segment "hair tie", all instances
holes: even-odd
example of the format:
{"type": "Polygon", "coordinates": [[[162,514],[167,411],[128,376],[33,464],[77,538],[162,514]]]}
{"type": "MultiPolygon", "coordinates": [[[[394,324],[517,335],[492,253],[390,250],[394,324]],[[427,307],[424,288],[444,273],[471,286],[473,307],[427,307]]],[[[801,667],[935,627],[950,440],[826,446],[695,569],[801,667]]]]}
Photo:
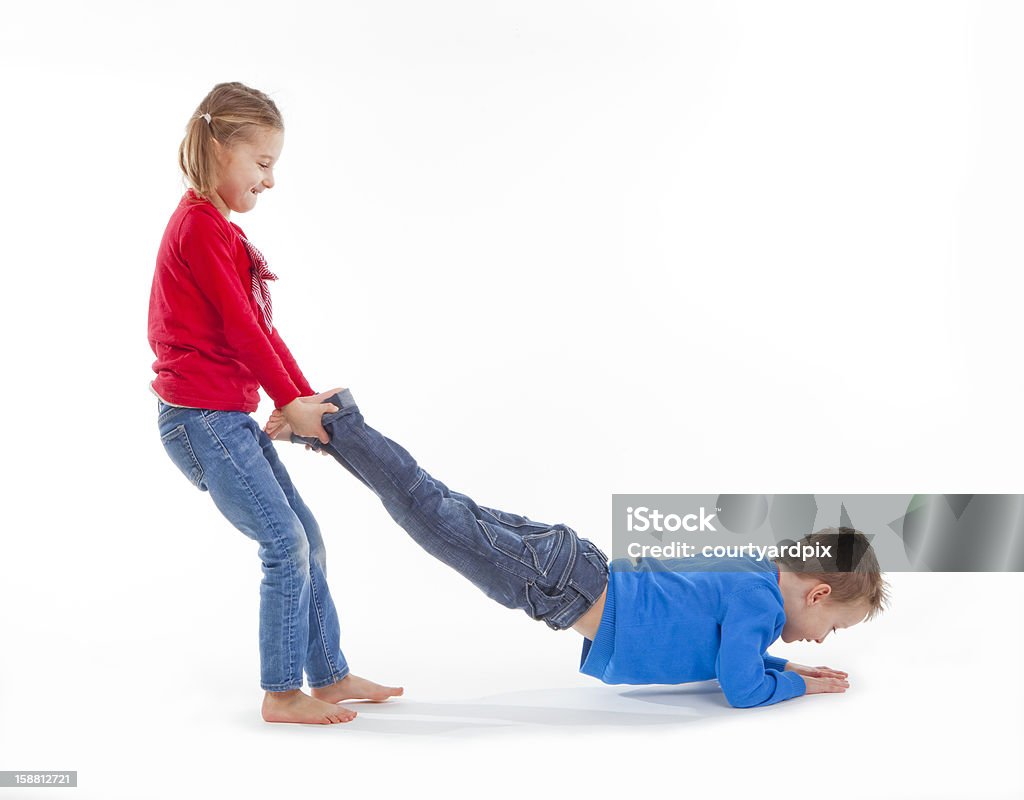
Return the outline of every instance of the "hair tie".
{"type": "Polygon", "coordinates": [[[212,124],[210,112],[206,112],[201,115],[204,118],[208,124],[212,124]]]}

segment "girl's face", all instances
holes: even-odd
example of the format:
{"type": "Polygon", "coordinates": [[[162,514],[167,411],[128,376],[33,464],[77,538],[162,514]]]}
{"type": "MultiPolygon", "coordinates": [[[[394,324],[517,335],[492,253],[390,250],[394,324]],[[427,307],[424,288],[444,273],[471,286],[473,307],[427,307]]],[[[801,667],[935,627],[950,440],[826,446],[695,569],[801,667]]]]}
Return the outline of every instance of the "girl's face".
{"type": "Polygon", "coordinates": [[[249,141],[241,141],[230,147],[224,147],[214,139],[218,162],[214,192],[210,199],[226,218],[230,218],[230,211],[244,213],[253,209],[256,205],[258,194],[274,185],[273,168],[280,156],[283,145],[283,131],[260,127],[249,141]]]}

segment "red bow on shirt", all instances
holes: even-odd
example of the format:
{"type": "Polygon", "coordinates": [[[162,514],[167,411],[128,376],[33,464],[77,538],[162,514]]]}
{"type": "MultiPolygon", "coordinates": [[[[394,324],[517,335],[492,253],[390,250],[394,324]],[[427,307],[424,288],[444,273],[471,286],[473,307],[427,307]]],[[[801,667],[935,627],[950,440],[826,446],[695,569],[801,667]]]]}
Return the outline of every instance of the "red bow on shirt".
{"type": "Polygon", "coordinates": [[[273,328],[272,321],[272,306],[270,293],[266,280],[277,280],[277,276],[268,269],[266,260],[262,253],[244,237],[239,235],[249,254],[251,263],[251,287],[253,296],[262,313],[268,332],[272,332],[273,328]]]}

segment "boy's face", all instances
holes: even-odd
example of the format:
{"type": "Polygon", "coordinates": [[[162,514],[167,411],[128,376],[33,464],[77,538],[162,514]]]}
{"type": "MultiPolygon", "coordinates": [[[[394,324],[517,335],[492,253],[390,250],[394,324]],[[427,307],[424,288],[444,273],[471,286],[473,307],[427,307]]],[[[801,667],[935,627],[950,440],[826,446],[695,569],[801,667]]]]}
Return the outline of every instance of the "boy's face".
{"type": "Polygon", "coordinates": [[[798,577],[784,596],[786,621],[781,636],[783,642],[804,641],[823,642],[828,635],[836,630],[852,627],[864,619],[870,609],[866,603],[837,603],[830,599],[831,587],[826,584],[798,577]]]}

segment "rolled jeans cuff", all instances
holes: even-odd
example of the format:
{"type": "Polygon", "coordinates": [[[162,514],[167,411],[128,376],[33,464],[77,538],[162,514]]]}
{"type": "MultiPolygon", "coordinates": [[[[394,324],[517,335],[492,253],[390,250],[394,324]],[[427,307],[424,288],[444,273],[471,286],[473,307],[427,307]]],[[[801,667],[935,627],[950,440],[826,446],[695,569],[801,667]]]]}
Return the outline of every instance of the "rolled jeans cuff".
{"type": "MultiPolygon", "coordinates": [[[[325,403],[331,403],[338,407],[339,412],[347,408],[354,407],[356,404],[350,390],[346,388],[324,400],[325,403]]],[[[317,437],[305,437],[292,433],[290,437],[291,443],[308,445],[312,449],[318,451],[322,449],[323,445],[317,437]]],[[[332,412],[329,414],[325,414],[324,419],[332,418],[337,412],[332,412]]]]}

